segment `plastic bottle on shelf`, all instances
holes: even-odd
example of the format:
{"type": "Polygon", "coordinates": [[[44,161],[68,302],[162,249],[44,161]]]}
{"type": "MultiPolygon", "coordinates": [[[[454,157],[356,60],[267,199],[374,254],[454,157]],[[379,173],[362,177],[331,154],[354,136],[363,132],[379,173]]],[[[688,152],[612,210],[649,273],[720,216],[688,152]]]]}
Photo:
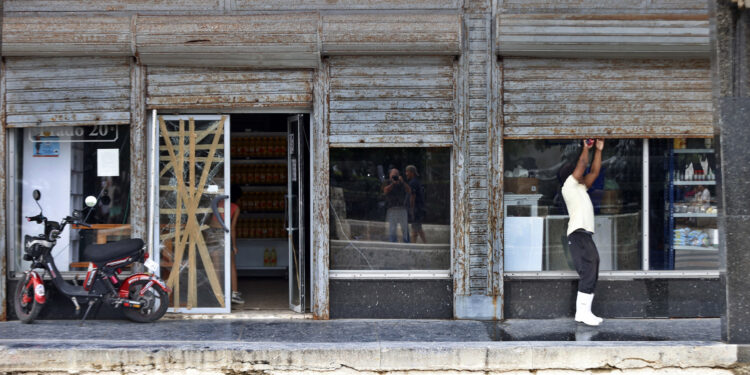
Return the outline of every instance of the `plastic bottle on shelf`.
{"type": "Polygon", "coordinates": [[[270,250],[267,248],[265,248],[263,254],[263,266],[266,267],[270,265],[270,250]]]}
{"type": "Polygon", "coordinates": [[[264,157],[268,156],[268,137],[261,137],[259,141],[260,145],[260,149],[258,155],[259,156],[264,158],[264,157]]]}
{"type": "Polygon", "coordinates": [[[247,183],[249,184],[253,184],[257,183],[257,179],[256,166],[254,165],[248,165],[247,168],[247,183]]]}
{"type": "Polygon", "coordinates": [[[273,140],[273,151],[274,149],[273,156],[276,157],[281,157],[281,148],[280,141],[279,137],[274,137],[273,140]]]}
{"type": "Polygon", "coordinates": [[[271,251],[270,258],[271,256],[270,263],[272,267],[278,266],[277,265],[277,253],[275,248],[272,248],[271,251]]]}

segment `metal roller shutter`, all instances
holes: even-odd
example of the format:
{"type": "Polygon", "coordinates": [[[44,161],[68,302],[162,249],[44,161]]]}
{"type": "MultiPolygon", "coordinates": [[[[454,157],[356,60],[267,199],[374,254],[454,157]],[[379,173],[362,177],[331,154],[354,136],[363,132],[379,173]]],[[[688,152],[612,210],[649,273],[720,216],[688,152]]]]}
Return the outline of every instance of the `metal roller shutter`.
{"type": "Polygon", "coordinates": [[[455,120],[455,63],[452,57],[342,57],[330,58],[330,104],[329,115],[331,144],[356,144],[391,145],[395,143],[408,144],[443,145],[449,146],[453,144],[453,131],[455,120]]]}
{"type": "Polygon", "coordinates": [[[707,14],[695,15],[672,15],[657,17],[649,15],[634,16],[630,14],[622,15],[590,15],[583,18],[579,15],[539,14],[498,14],[496,40],[498,53],[505,56],[574,57],[578,56],[597,57],[645,57],[649,58],[690,56],[695,57],[708,58],[710,53],[709,40],[709,22],[707,14]]]}
{"type": "Polygon", "coordinates": [[[192,108],[238,108],[242,109],[259,108],[308,108],[312,106],[312,90],[313,70],[266,70],[222,69],[149,66],[147,72],[147,104],[149,108],[167,108],[171,109],[192,108]]]}
{"type": "Polygon", "coordinates": [[[21,58],[7,57],[6,62],[6,97],[7,113],[6,122],[9,127],[102,125],[111,124],[130,124],[130,98],[131,94],[130,63],[128,58],[93,58],[89,57],[53,58],[21,58]]]}
{"type": "Polygon", "coordinates": [[[713,137],[710,65],[709,60],[624,60],[504,58],[502,62],[503,72],[502,92],[503,104],[503,133],[505,138],[574,138],[584,136],[635,137],[671,137],[678,136],[713,137]]]}

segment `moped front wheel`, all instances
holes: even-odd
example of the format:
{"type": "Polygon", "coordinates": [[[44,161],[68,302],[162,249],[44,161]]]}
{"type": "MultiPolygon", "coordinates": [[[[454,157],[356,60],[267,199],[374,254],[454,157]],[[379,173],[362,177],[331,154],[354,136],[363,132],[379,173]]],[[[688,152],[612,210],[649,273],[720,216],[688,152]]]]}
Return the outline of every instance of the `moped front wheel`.
{"type": "Polygon", "coordinates": [[[124,307],[124,315],[129,319],[136,322],[146,323],[155,321],[159,319],[166,313],[169,302],[169,296],[166,292],[156,285],[151,285],[141,296],[140,293],[149,280],[140,280],[131,284],[129,288],[129,299],[141,302],[141,308],[124,307]]]}
{"type": "Polygon", "coordinates": [[[15,289],[14,302],[15,312],[18,319],[23,323],[30,323],[35,320],[44,305],[37,302],[34,297],[34,286],[29,274],[27,274],[23,279],[19,281],[15,289]]]}

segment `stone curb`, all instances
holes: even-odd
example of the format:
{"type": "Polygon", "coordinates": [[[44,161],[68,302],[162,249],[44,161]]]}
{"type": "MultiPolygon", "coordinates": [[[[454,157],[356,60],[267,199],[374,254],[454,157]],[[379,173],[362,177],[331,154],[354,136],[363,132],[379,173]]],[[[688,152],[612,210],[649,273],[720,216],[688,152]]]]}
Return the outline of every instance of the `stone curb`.
{"type": "Polygon", "coordinates": [[[0,345],[0,372],[73,372],[80,373],[114,371],[125,373],[197,370],[204,371],[291,371],[328,372],[344,369],[355,372],[428,371],[486,371],[543,370],[548,369],[581,371],[603,369],[726,369],[737,365],[738,349],[736,345],[708,342],[579,342],[512,342],[440,343],[428,342],[326,343],[201,342],[148,341],[144,343],[120,341],[99,342],[59,340],[1,340],[0,345]]]}

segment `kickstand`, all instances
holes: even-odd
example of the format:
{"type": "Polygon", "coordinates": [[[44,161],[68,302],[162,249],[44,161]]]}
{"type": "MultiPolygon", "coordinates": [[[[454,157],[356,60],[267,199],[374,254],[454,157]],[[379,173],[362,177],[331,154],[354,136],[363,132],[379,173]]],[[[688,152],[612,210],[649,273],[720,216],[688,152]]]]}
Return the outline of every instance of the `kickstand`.
{"type": "Polygon", "coordinates": [[[92,308],[92,307],[100,301],[90,300],[88,303],[88,305],[87,309],[84,314],[82,320],[81,318],[80,326],[82,327],[92,308]]]}

